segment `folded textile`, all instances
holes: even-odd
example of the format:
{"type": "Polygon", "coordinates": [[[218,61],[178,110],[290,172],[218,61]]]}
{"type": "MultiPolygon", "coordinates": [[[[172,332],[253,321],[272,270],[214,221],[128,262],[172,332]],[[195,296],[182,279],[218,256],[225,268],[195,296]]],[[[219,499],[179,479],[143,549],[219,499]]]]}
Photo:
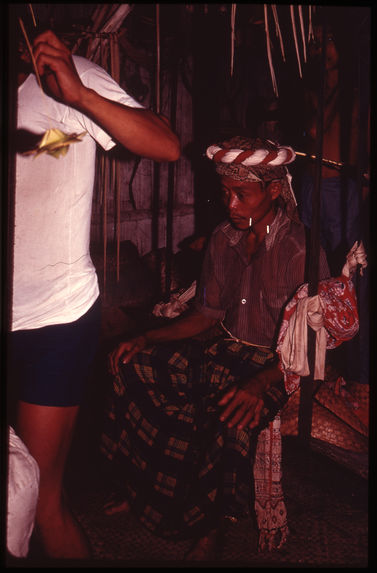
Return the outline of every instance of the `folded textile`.
{"type": "Polygon", "coordinates": [[[35,516],[39,490],[39,468],[36,461],[30,454],[26,446],[16,434],[12,427],[9,427],[8,473],[7,521],[7,548],[11,555],[22,558],[27,556],[29,549],[29,542],[34,526],[35,516]]]}

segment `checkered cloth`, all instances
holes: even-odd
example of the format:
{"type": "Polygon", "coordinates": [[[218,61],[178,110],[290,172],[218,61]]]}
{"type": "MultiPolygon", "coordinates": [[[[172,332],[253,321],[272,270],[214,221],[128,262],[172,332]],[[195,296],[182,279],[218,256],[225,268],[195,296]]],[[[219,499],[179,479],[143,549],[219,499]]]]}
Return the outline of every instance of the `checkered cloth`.
{"type": "Polygon", "coordinates": [[[257,430],[230,429],[219,420],[218,400],[229,385],[251,376],[263,366],[273,362],[276,357],[271,351],[250,346],[222,337],[211,340],[192,340],[158,345],[136,355],[132,362],[122,367],[121,376],[114,383],[101,444],[102,451],[114,464],[114,475],[118,476],[124,497],[129,501],[132,510],[149,530],[160,536],[181,539],[203,534],[218,525],[221,516],[239,517],[248,513],[252,507],[253,493],[252,470],[258,432],[267,426],[288,399],[282,384],[264,395],[265,405],[260,426],[257,430]]]}

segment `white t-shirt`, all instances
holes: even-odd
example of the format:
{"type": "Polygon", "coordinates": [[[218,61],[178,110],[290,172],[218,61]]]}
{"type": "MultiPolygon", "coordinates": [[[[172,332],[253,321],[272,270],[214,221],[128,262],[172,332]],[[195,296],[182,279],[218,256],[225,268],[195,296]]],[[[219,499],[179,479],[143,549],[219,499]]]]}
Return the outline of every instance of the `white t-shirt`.
{"type": "MultiPolygon", "coordinates": [[[[12,330],[33,329],[49,325],[72,322],[82,316],[92,305],[99,294],[98,280],[89,252],[91,213],[95,167],[96,141],[107,151],[116,145],[110,136],[83,114],[49,97],[41,91],[34,75],[29,75],[18,91],[18,129],[41,135],[48,129],[57,128],[66,133],[86,133],[81,142],[70,144],[67,155],[56,158],[45,153],[38,156],[16,154],[16,182],[12,330]]],[[[79,56],[74,56],[75,65],[83,83],[108,99],[133,107],[144,107],[129,95],[99,66],[79,56]]]]}

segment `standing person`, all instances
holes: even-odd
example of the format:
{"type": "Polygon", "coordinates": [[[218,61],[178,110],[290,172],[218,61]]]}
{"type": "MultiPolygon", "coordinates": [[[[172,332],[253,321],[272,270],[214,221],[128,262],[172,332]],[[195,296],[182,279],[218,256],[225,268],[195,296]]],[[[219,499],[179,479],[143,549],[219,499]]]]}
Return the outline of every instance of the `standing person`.
{"type": "Polygon", "coordinates": [[[18,384],[17,432],[38,464],[40,471],[40,487],[35,526],[47,555],[56,558],[84,558],[89,556],[89,547],[80,527],[72,516],[63,494],[63,475],[82,396],[85,379],[96,348],[100,325],[99,290],[96,273],[89,252],[91,209],[97,144],[108,150],[118,143],[134,153],[158,161],[173,161],[178,159],[180,152],[178,139],[166,123],[152,112],[144,108],[129,95],[100,67],[84,58],[72,55],[64,43],[52,31],[47,30],[36,37],[33,43],[33,54],[43,86],[42,90],[25,55],[21,57],[18,78],[18,135],[41,138],[43,133],[54,128],[68,134],[84,134],[79,142],[72,143],[64,157],[56,158],[44,152],[38,156],[16,153],[16,168],[14,255],[12,322],[9,344],[9,385],[18,384]]]}
{"type": "MultiPolygon", "coordinates": [[[[340,271],[347,253],[355,241],[360,238],[359,203],[356,176],[358,133],[358,100],[356,88],[350,83],[342,87],[339,52],[336,37],[331,29],[327,30],[323,41],[323,26],[314,26],[315,39],[309,43],[309,56],[310,60],[306,74],[307,82],[304,96],[305,106],[305,123],[303,144],[307,153],[312,156],[316,154],[318,99],[318,89],[322,40],[326,52],[325,59],[323,139],[322,155],[324,160],[321,171],[321,239],[327,255],[332,273],[336,276],[340,271]]],[[[315,163],[308,163],[302,182],[302,199],[299,203],[300,216],[305,225],[311,227],[312,198],[315,176],[315,163]]]]}
{"type": "MultiPolygon", "coordinates": [[[[131,509],[148,529],[160,536],[194,539],[194,544],[186,557],[189,561],[214,558],[219,529],[227,516],[238,518],[251,509],[253,459],[258,435],[285,403],[287,396],[275,348],[280,314],[286,302],[304,281],[306,251],[304,226],[298,220],[287,164],[295,158],[293,150],[267,140],[235,137],[207,150],[208,158],[213,159],[220,178],[228,219],[215,229],[209,241],[193,306],[187,313],[171,323],[120,343],[109,356],[110,370],[115,377],[102,438],[102,451],[113,464],[113,471],[120,483],[121,498],[110,502],[106,510],[108,514],[131,509]]],[[[287,523],[280,504],[274,507],[274,530],[263,524],[265,537],[285,537],[287,523]]],[[[329,277],[326,260],[321,250],[320,278],[329,277]]]]}
{"type": "MultiPolygon", "coordinates": [[[[321,70],[321,45],[325,51],[323,125],[323,136],[320,199],[320,239],[327,256],[332,276],[338,276],[347,253],[356,241],[364,241],[365,249],[369,250],[369,233],[365,215],[368,211],[369,185],[366,177],[360,190],[357,171],[360,167],[359,147],[361,141],[365,148],[363,174],[369,174],[369,121],[368,119],[363,140],[363,128],[360,124],[361,101],[357,79],[356,66],[359,49],[357,35],[353,29],[342,36],[340,32],[341,28],[334,23],[325,27],[318,24],[314,27],[314,38],[309,45],[308,67],[305,74],[304,95],[305,109],[303,146],[306,153],[315,156],[317,141],[318,88],[321,70]]],[[[360,321],[360,336],[341,348],[334,356],[337,360],[336,368],[347,380],[369,383],[369,326],[368,283],[365,279],[360,285],[359,297],[360,321]]],[[[303,170],[299,204],[300,218],[307,227],[311,227],[312,213],[312,199],[315,181],[315,164],[309,161],[303,170]]]]}

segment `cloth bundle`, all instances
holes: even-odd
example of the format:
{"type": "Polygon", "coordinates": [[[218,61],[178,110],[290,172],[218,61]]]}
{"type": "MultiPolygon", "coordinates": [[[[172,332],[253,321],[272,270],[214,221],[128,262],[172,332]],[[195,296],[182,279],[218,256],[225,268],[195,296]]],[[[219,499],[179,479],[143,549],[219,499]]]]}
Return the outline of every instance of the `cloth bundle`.
{"type": "Polygon", "coordinates": [[[353,339],[359,328],[359,321],[355,288],[352,279],[358,265],[360,265],[360,273],[367,265],[365,251],[362,243],[355,243],[349,252],[340,277],[327,279],[319,282],[317,295],[308,298],[308,283],[303,284],[297,291],[293,298],[286,306],[278,338],[277,349],[280,360],[280,366],[284,375],[287,393],[290,394],[298,388],[300,381],[300,376],[307,376],[309,372],[307,357],[307,330],[308,324],[316,333],[316,355],[314,379],[323,380],[324,376],[326,349],[335,348],[345,341],[353,339]]]}
{"type": "Polygon", "coordinates": [[[29,542],[34,526],[35,516],[39,490],[39,468],[36,461],[30,454],[24,443],[16,434],[12,427],[9,427],[8,479],[7,520],[7,549],[13,556],[21,558],[27,556],[29,549],[29,542]]]}

